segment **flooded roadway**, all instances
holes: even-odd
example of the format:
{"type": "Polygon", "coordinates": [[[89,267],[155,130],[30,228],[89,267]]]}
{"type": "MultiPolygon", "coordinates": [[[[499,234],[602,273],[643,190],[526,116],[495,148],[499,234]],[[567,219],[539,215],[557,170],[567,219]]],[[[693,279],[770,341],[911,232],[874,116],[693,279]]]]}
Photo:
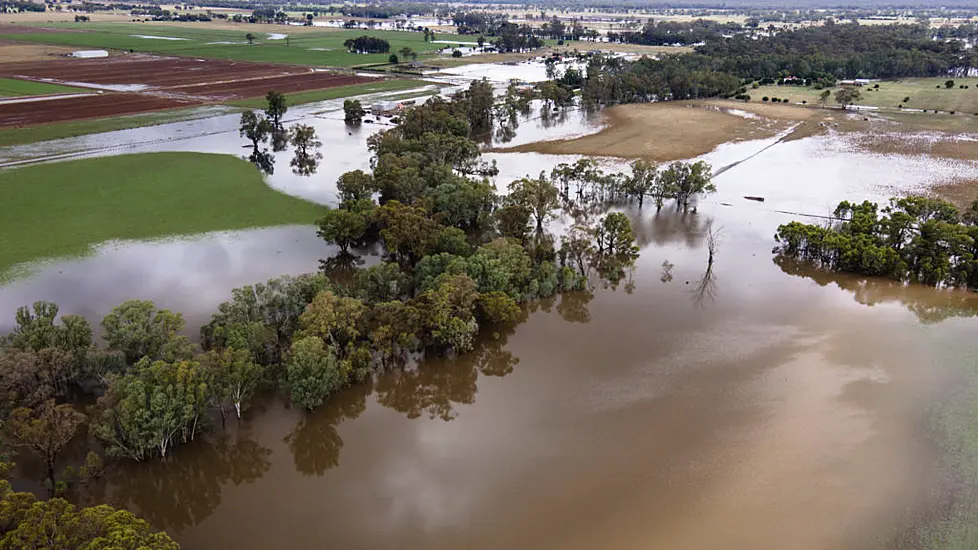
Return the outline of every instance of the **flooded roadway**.
{"type": "MultiPolygon", "coordinates": [[[[826,136],[779,144],[716,177],[717,193],[692,213],[627,209],[643,251],[634,274],[618,288],[571,294],[532,305],[523,324],[456,361],[427,361],[417,370],[381,375],[373,382],[345,391],[309,415],[273,399],[259,404],[243,423],[181,448],[167,462],[123,463],[87,497],[131,508],[189,548],[537,549],[753,548],[852,549],[924,548],[914,529],[946,501],[952,475],[932,415],[974,367],[977,296],[811,272],[803,267],[771,261],[775,226],[797,217],[779,211],[825,214],[839,200],[883,199],[896,192],[922,189],[966,173],[974,166],[919,157],[859,154],[826,136]],[[717,263],[707,272],[704,234],[708,222],[722,229],[717,263]],[[743,195],[767,196],[762,204],[745,201],[743,195]]],[[[7,324],[15,307],[37,299],[56,299],[65,311],[98,318],[123,299],[147,297],[187,314],[190,326],[202,324],[231,287],[288,272],[310,271],[328,250],[307,227],[264,229],[253,239],[234,235],[122,247],[93,257],[49,266],[33,277],[0,288],[0,306],[7,324]]],[[[493,154],[501,169],[500,183],[574,159],[533,154],[493,154]]],[[[741,160],[770,145],[763,140],[725,146],[705,157],[718,167],[741,160]]],[[[308,192],[328,202],[334,176],[310,178],[308,192]]]]}

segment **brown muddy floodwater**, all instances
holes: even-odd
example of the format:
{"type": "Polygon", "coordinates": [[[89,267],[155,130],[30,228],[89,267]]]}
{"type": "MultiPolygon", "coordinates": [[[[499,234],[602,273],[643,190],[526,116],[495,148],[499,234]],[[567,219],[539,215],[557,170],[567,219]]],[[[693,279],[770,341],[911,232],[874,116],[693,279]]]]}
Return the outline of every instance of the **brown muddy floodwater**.
{"type": "MultiPolygon", "coordinates": [[[[106,502],[132,509],[190,549],[538,550],[757,549],[841,550],[926,548],[918,533],[957,496],[934,413],[974,370],[978,295],[816,273],[796,264],[771,261],[776,225],[802,217],[785,212],[827,214],[839,200],[877,199],[957,178],[973,166],[918,158],[857,153],[844,143],[821,137],[776,144],[775,139],[723,146],[706,157],[716,167],[730,167],[715,179],[719,193],[700,204],[697,213],[628,209],[643,253],[631,278],[618,287],[571,294],[531,305],[524,323],[497,338],[487,334],[475,352],[455,360],[434,360],[344,391],[309,415],[272,398],[255,405],[243,422],[176,450],[167,460],[117,464],[81,501],[106,502]],[[708,223],[722,229],[717,263],[707,271],[704,237],[708,223]],[[745,202],[743,195],[766,195],[766,203],[745,202]]],[[[196,244],[137,245],[45,271],[0,289],[0,303],[6,307],[58,295],[66,300],[65,312],[89,312],[95,319],[123,299],[148,296],[186,313],[190,325],[199,326],[233,285],[265,279],[269,268],[312,270],[323,246],[300,240],[301,227],[262,233],[241,245],[208,238],[196,244]],[[156,272],[158,277],[125,286],[109,276],[120,264],[156,272]],[[138,254],[145,262],[124,262],[124,253],[138,254]]],[[[535,155],[493,154],[505,178],[538,173],[565,159],[535,155]]]]}
{"type": "Polygon", "coordinates": [[[191,549],[500,549],[648,549],[782,548],[829,549],[891,548],[935,504],[932,488],[942,481],[927,416],[967,359],[974,327],[975,300],[972,295],[810,273],[801,266],[771,262],[768,245],[726,244],[713,271],[706,276],[700,217],[648,213],[638,230],[660,239],[645,250],[631,285],[568,295],[538,304],[511,334],[485,339],[475,353],[453,361],[428,361],[415,371],[382,375],[372,383],[347,390],[310,415],[271,400],[257,407],[240,426],[180,449],[170,460],[122,466],[95,497],[136,511],[191,549]]]}

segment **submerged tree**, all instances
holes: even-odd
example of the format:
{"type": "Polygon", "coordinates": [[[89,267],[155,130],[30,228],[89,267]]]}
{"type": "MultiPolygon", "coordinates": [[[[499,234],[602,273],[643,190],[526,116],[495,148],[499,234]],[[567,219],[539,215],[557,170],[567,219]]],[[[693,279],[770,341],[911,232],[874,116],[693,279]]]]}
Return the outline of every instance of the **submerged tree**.
{"type": "Polygon", "coordinates": [[[264,374],[264,370],[262,366],[255,363],[251,353],[246,349],[225,348],[221,350],[213,350],[203,355],[202,364],[211,385],[211,392],[214,397],[221,412],[222,422],[226,419],[226,408],[234,407],[236,417],[240,420],[242,411],[246,409],[264,374]]]}
{"type": "Polygon", "coordinates": [[[85,422],[87,416],[75,410],[70,404],[56,405],[53,400],[49,400],[35,411],[27,408],[19,408],[13,411],[4,426],[6,433],[14,445],[26,447],[35,452],[44,462],[49,483],[53,492],[56,482],[55,475],[57,458],[66,445],[73,439],[79,426],[85,422]]]}
{"type": "Polygon", "coordinates": [[[272,125],[273,131],[285,131],[282,123],[282,119],[288,110],[286,98],[283,93],[271,90],[266,95],[267,106],[265,110],[265,115],[272,125]]]}
{"type": "Polygon", "coordinates": [[[830,225],[814,225],[792,222],[779,226],[775,239],[779,244],[775,250],[779,255],[808,261],[831,270],[874,276],[881,276],[933,286],[959,286],[973,289],[978,288],[978,228],[972,215],[961,215],[955,206],[941,200],[918,196],[891,199],[890,204],[882,209],[877,204],[866,201],[859,203],[841,202],[833,214],[838,221],[830,225]]]}
{"type": "Polygon", "coordinates": [[[714,193],[716,189],[711,180],[712,176],[712,167],[702,160],[694,163],[678,162],[673,163],[661,173],[662,180],[661,184],[665,192],[674,197],[684,210],[688,208],[690,199],[701,194],[714,193]]]}
{"type": "Polygon", "coordinates": [[[291,127],[289,134],[291,143],[295,149],[294,156],[290,163],[295,174],[307,176],[315,173],[318,167],[318,163],[322,159],[322,155],[318,150],[322,143],[317,138],[315,130],[312,126],[297,124],[291,127]]]}
{"type": "Polygon", "coordinates": [[[211,397],[206,374],[197,362],[184,360],[175,362],[153,361],[146,357],[124,375],[113,378],[106,393],[99,400],[100,416],[93,421],[92,433],[106,444],[108,453],[115,456],[123,456],[137,460],[149,458],[156,454],[165,458],[169,450],[179,442],[193,440],[211,397]]]}
{"type": "Polygon", "coordinates": [[[266,142],[272,129],[271,123],[265,118],[257,113],[253,110],[247,110],[242,113],[240,121],[239,131],[240,137],[246,137],[252,144],[253,152],[257,152],[262,144],[266,142]]]}
{"type": "Polygon", "coordinates": [[[282,123],[282,118],[288,109],[285,95],[280,92],[274,91],[270,91],[266,94],[267,106],[265,110],[265,114],[271,125],[271,132],[272,150],[276,152],[284,151],[289,141],[289,132],[287,132],[282,123]]]}
{"type": "Polygon", "coordinates": [[[95,550],[122,549],[157,550],[179,550],[179,545],[164,532],[154,532],[149,523],[124,510],[117,510],[107,505],[94,506],[80,509],[60,498],[54,498],[46,501],[38,500],[30,493],[14,492],[5,480],[0,485],[0,506],[4,511],[4,529],[0,543],[0,547],[13,549],[46,548],[95,550]]]}
{"type": "Polygon", "coordinates": [[[531,178],[527,177],[513,182],[509,185],[510,195],[513,202],[526,208],[532,213],[538,231],[543,229],[544,222],[548,220],[559,205],[559,194],[557,189],[542,172],[538,178],[531,178]]]}
{"type": "Polygon", "coordinates": [[[272,155],[261,146],[267,142],[274,128],[271,122],[263,116],[257,114],[252,110],[246,110],[241,116],[239,131],[240,136],[248,138],[252,146],[252,153],[247,159],[264,173],[271,174],[274,170],[274,161],[272,155]]]}
{"type": "Polygon", "coordinates": [[[341,208],[354,209],[359,205],[367,203],[371,206],[373,205],[371,200],[375,186],[373,176],[360,170],[354,170],[356,171],[346,172],[338,178],[336,185],[341,208]]]}
{"type": "Polygon", "coordinates": [[[324,214],[317,222],[318,228],[317,234],[327,242],[335,244],[340,248],[341,253],[347,253],[350,246],[359,243],[363,238],[367,228],[367,219],[363,213],[342,209],[331,209],[327,208],[324,214]]]}
{"type": "Polygon", "coordinates": [[[346,99],[343,104],[344,116],[344,120],[347,125],[357,125],[361,124],[363,118],[366,113],[360,101],[355,99],[346,99]]]}
{"type": "Polygon", "coordinates": [[[286,382],[290,390],[292,401],[298,405],[310,410],[320,406],[328,396],[347,385],[348,378],[332,347],[327,346],[321,338],[314,336],[308,336],[297,340],[290,347],[289,359],[286,365],[286,382]]]}
{"type": "Polygon", "coordinates": [[[625,181],[626,193],[638,199],[639,207],[643,207],[644,199],[647,195],[653,199],[657,209],[661,209],[666,195],[666,191],[663,178],[659,178],[658,168],[654,163],[640,158],[631,164],[632,174],[625,181]]]}
{"type": "Polygon", "coordinates": [[[180,334],[186,325],[182,314],[165,310],[158,310],[152,301],[142,300],[130,300],[119,305],[106,315],[101,324],[104,338],[108,344],[108,349],[123,353],[128,364],[132,364],[145,357],[154,360],[162,359],[166,360],[187,359],[193,355],[194,347],[188,338],[180,334]]]}
{"type": "Polygon", "coordinates": [[[305,308],[319,292],[330,287],[328,279],[323,274],[307,274],[295,277],[285,276],[231,290],[231,300],[221,304],[209,322],[201,328],[201,343],[205,350],[217,350],[228,348],[249,350],[257,364],[278,367],[298,325],[298,320],[305,308]]]}
{"type": "Polygon", "coordinates": [[[625,271],[632,266],[638,257],[639,250],[635,243],[631,225],[627,217],[619,212],[613,212],[604,217],[593,231],[597,245],[597,252],[596,265],[603,278],[616,282],[624,277],[625,271]]]}

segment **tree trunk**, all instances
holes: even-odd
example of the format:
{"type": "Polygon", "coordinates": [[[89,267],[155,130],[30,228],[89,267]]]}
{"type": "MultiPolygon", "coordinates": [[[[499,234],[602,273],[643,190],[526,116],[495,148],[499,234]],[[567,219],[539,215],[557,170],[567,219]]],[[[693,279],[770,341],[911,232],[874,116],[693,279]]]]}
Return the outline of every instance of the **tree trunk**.
{"type": "Polygon", "coordinates": [[[239,401],[235,401],[234,405],[235,407],[237,417],[240,421],[241,417],[241,402],[239,401]]]}
{"type": "Polygon", "coordinates": [[[54,456],[46,460],[47,464],[47,470],[48,476],[50,483],[50,487],[51,495],[54,496],[55,492],[56,477],[55,474],[55,461],[54,456]]]}

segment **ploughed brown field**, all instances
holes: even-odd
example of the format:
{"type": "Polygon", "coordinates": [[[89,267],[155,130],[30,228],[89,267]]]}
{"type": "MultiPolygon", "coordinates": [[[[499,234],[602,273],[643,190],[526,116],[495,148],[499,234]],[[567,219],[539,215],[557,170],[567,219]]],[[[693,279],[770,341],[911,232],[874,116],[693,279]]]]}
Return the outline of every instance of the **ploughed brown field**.
{"type": "Polygon", "coordinates": [[[171,57],[138,54],[96,59],[61,59],[26,62],[0,63],[0,77],[49,82],[92,88],[91,95],[43,101],[0,103],[0,126],[19,126],[118,115],[122,115],[260,96],[272,90],[290,93],[361,83],[370,79],[346,74],[332,73],[295,66],[171,57]],[[98,90],[99,86],[142,86],[138,89],[119,91],[106,89],[98,90]]]}

